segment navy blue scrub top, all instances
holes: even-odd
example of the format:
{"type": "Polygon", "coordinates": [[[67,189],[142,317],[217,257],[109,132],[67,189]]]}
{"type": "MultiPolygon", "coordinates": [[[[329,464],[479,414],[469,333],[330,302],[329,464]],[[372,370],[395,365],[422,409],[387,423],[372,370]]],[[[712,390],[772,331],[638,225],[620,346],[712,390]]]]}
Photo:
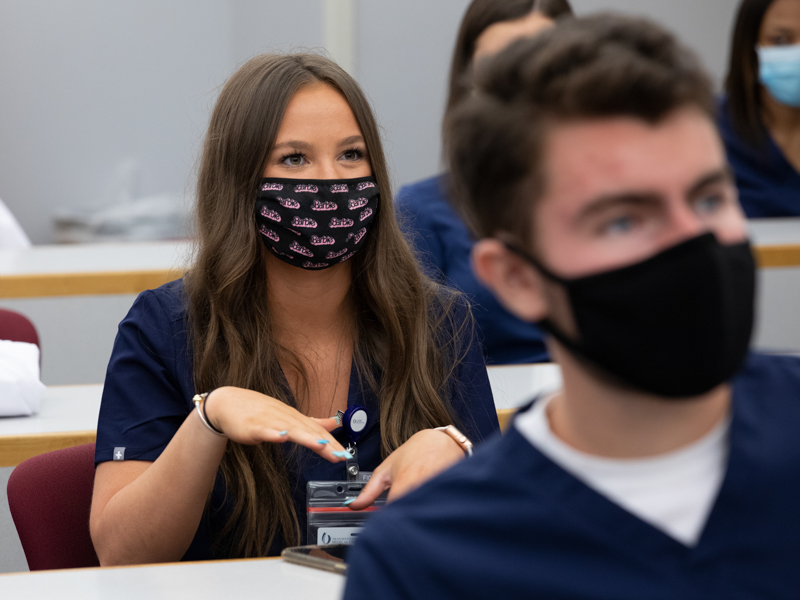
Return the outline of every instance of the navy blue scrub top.
{"type": "MultiPolygon", "coordinates": [[[[141,293],[120,325],[107,372],[99,417],[95,462],[112,461],[115,453],[121,452],[126,460],[155,461],[194,407],[191,399],[195,393],[192,376],[192,356],[187,337],[188,328],[182,279],[141,293]]],[[[456,369],[450,386],[453,408],[466,435],[478,444],[499,429],[496,413],[481,348],[471,339],[465,358],[456,369]]],[[[306,531],[305,512],[306,482],[314,480],[346,480],[345,463],[332,464],[305,447],[297,447],[295,468],[289,475],[302,536],[306,531]]],[[[183,560],[199,560],[227,557],[227,549],[212,548],[212,542],[225,523],[232,507],[232,500],[226,492],[222,478],[218,476],[211,499],[210,510],[206,510],[195,538],[183,560]]],[[[362,405],[369,415],[367,428],[358,441],[359,463],[363,470],[373,470],[382,462],[378,399],[371,390],[360,387],[358,373],[352,368],[347,406],[362,405]]],[[[269,554],[278,554],[285,544],[279,538],[272,546],[269,554]]],[[[345,431],[341,427],[332,434],[344,445],[346,441],[345,431]]],[[[286,444],[287,456],[292,444],[286,444]]]]}
{"type": "Polygon", "coordinates": [[[549,359],[542,332],[536,325],[521,320],[507,311],[489,290],[479,282],[472,270],[470,258],[474,240],[467,227],[453,209],[447,198],[445,175],[441,175],[402,187],[396,199],[398,216],[409,241],[416,248],[418,257],[425,272],[437,282],[454,287],[465,293],[470,299],[485,351],[487,364],[505,364],[547,362],[549,359]]]}
{"type": "Polygon", "coordinates": [[[491,598],[656,600],[695,599],[797,599],[800,595],[800,434],[800,360],[795,357],[752,356],[733,384],[729,458],[725,478],[696,547],[687,546],[630,513],[569,473],[530,444],[515,427],[488,442],[474,455],[381,511],[370,521],[348,555],[349,568],[344,600],[440,598],[479,599],[491,598]]]}
{"type": "Polygon", "coordinates": [[[763,147],[757,148],[742,140],[735,131],[729,115],[727,98],[723,98],[719,105],[718,125],[724,142],[729,163],[733,168],[739,193],[739,199],[747,218],[758,218],[800,216],[800,174],[788,161],[772,138],[768,133],[763,147]]]}

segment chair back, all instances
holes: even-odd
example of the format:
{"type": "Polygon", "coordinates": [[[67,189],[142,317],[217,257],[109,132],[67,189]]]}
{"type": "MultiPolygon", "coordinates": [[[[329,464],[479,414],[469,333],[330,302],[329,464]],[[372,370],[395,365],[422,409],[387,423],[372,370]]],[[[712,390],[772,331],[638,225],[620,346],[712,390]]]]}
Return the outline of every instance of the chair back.
{"type": "Polygon", "coordinates": [[[0,339],[7,340],[31,343],[40,347],[38,334],[32,322],[26,317],[20,313],[10,310],[0,308],[0,339]]]}
{"type": "Polygon", "coordinates": [[[12,472],[8,481],[7,490],[9,506],[30,570],[73,568],[100,566],[89,532],[89,519],[95,471],[94,461],[95,443],[58,450],[33,457],[18,465],[12,472]]]}

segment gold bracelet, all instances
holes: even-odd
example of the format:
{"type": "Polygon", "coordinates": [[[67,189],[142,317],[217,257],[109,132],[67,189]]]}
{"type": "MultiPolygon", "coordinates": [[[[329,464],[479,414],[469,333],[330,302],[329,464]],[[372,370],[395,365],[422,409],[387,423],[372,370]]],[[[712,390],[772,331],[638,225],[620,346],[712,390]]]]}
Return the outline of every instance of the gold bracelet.
{"type": "Polygon", "coordinates": [[[446,425],[448,426],[433,428],[436,430],[445,432],[448,435],[458,444],[467,455],[470,458],[473,454],[473,445],[470,440],[455,427],[452,425],[446,425]]]}
{"type": "Polygon", "coordinates": [[[193,398],[193,402],[195,405],[197,413],[204,425],[213,433],[218,436],[227,437],[224,433],[213,426],[208,419],[205,413],[205,401],[210,392],[200,394],[196,394],[193,398]]]}

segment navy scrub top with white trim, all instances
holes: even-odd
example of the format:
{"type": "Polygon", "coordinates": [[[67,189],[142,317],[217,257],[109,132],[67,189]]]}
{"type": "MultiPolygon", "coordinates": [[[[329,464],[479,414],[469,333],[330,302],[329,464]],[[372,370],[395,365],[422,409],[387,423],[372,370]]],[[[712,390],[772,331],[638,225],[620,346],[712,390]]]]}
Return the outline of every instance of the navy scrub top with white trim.
{"type": "Polygon", "coordinates": [[[732,419],[729,436],[730,451],[724,480],[697,545],[690,548],[624,509],[559,466],[527,441],[514,425],[479,449],[471,460],[462,462],[384,509],[371,520],[348,555],[348,580],[343,600],[441,598],[477,599],[494,598],[523,598],[555,600],[604,599],[626,600],[793,599],[800,597],[800,377],[799,358],[751,355],[744,370],[732,381],[732,419]]]}
{"type": "MultiPolygon", "coordinates": [[[[124,448],[124,460],[155,461],[194,407],[191,399],[195,393],[192,377],[192,357],[187,336],[187,323],[182,279],[140,294],[125,318],[120,324],[106,376],[98,424],[95,463],[112,460],[115,449],[124,448]]],[[[454,409],[466,434],[478,443],[498,430],[498,422],[481,349],[475,341],[471,341],[465,358],[457,368],[452,383],[454,409]]],[[[370,389],[360,389],[357,371],[352,368],[347,406],[362,405],[368,410],[368,425],[358,442],[359,462],[363,470],[374,470],[381,462],[378,400],[370,389]]],[[[201,524],[184,560],[200,560],[225,557],[225,551],[212,551],[212,541],[225,522],[230,510],[230,499],[225,503],[225,485],[219,476],[211,500],[211,510],[205,511],[201,524]]],[[[305,498],[306,482],[312,480],[345,480],[345,463],[332,464],[301,446],[298,450],[299,473],[292,475],[293,492],[301,533],[305,535],[305,498]]],[[[273,544],[270,554],[278,554],[284,545],[280,539],[273,544]]],[[[340,428],[333,433],[341,443],[346,444],[344,431],[340,428]]]]}

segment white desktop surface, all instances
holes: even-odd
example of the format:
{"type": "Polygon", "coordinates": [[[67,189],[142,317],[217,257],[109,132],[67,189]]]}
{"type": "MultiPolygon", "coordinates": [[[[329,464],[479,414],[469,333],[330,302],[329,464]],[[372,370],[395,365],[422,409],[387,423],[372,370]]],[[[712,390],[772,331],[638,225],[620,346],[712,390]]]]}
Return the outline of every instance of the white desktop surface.
{"type": "MultiPolygon", "coordinates": [[[[96,430],[103,385],[96,385],[80,385],[50,386],[45,390],[39,414],[28,417],[8,417],[0,418],[0,444],[3,436],[96,430]]],[[[494,366],[488,368],[489,378],[497,409],[516,408],[541,393],[559,388],[561,384],[560,368],[556,365],[547,362],[547,364],[494,366]]]]}
{"type": "Polygon", "coordinates": [[[519,407],[541,394],[557,390],[562,386],[560,367],[553,363],[543,363],[539,364],[511,365],[490,366],[488,372],[496,409],[510,409],[519,407]]]}
{"type": "MultiPolygon", "coordinates": [[[[72,273],[114,272],[180,269],[190,262],[192,245],[189,240],[174,241],[57,245],[38,245],[22,249],[0,249],[0,276],[72,273]]],[[[748,228],[754,245],[761,246],[800,244],[800,218],[758,219],[748,221],[748,228]]]]}
{"type": "Polygon", "coordinates": [[[103,385],[97,385],[83,385],[49,386],[44,393],[39,414],[27,417],[0,417],[0,444],[3,436],[96,430],[103,385]]]}
{"type": "Polygon", "coordinates": [[[800,244],[800,217],[785,217],[783,218],[753,219],[747,221],[748,230],[751,238],[752,245],[759,247],[772,246],[795,245],[800,244]]]}
{"type": "Polygon", "coordinates": [[[279,559],[269,560],[241,560],[175,564],[120,568],[101,568],[35,572],[0,576],[0,598],[55,598],[59,600],[152,600],[159,599],[182,600],[247,600],[251,599],[266,600],[274,599],[287,600],[332,600],[341,598],[346,580],[343,576],[315,569],[289,564],[279,559]]]}
{"type": "Polygon", "coordinates": [[[191,251],[191,243],[187,241],[165,241],[161,242],[146,242],[58,245],[40,245],[22,249],[0,249],[0,276],[109,272],[143,271],[179,269],[188,263],[191,251]]]}

